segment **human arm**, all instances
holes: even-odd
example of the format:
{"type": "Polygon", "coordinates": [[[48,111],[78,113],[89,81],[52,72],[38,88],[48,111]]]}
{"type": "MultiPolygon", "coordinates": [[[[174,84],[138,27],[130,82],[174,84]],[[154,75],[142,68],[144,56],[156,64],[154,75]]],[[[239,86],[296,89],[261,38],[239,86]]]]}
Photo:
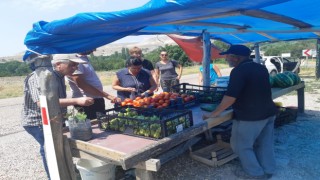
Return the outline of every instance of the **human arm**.
{"type": "Polygon", "coordinates": [[[213,68],[216,73],[218,76],[219,77],[223,76],[222,75],[218,67],[219,66],[213,65],[213,68]]]}
{"type": "Polygon", "coordinates": [[[92,105],[94,103],[94,99],[90,97],[82,97],[78,98],[61,98],[59,99],[59,103],[61,107],[66,107],[71,105],[88,106],[92,105]]]}
{"type": "Polygon", "coordinates": [[[221,113],[222,112],[233,104],[236,100],[236,98],[230,96],[224,95],[224,96],[221,102],[218,106],[214,111],[207,115],[203,115],[203,119],[206,119],[210,117],[218,117],[221,113]]]}
{"type": "Polygon", "coordinates": [[[80,88],[87,93],[93,95],[97,96],[101,96],[109,100],[111,100],[111,102],[119,102],[118,98],[98,89],[91,85],[86,82],[83,74],[79,74],[75,75],[69,76],[77,85],[80,88]]]}
{"type": "Polygon", "coordinates": [[[203,76],[201,71],[198,73],[199,85],[202,85],[203,83],[202,84],[203,80],[203,76]]]}
{"type": "Polygon", "coordinates": [[[112,83],[112,88],[115,90],[120,91],[135,92],[136,90],[135,88],[127,87],[123,87],[120,85],[120,81],[117,76],[115,76],[112,83]]]}
{"type": "Polygon", "coordinates": [[[160,85],[160,72],[158,68],[156,68],[155,71],[155,82],[159,88],[160,85]]]}
{"type": "Polygon", "coordinates": [[[182,75],[183,68],[181,64],[178,64],[177,66],[179,70],[178,72],[178,76],[177,79],[180,79],[182,75]]]}
{"type": "Polygon", "coordinates": [[[153,78],[155,83],[157,82],[157,78],[156,74],[155,69],[151,70],[150,71],[150,72],[153,78]]]}

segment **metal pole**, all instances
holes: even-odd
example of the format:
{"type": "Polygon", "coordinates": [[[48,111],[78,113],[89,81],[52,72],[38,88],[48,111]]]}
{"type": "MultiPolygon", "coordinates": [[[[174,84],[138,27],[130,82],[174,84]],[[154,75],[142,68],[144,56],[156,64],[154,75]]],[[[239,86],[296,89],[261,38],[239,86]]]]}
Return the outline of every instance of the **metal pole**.
{"type": "Polygon", "coordinates": [[[210,86],[210,70],[211,52],[211,47],[210,34],[208,32],[204,31],[202,35],[203,35],[203,58],[202,62],[203,70],[202,74],[203,76],[203,85],[206,86],[210,86]]]}
{"type": "Polygon", "coordinates": [[[260,65],[261,61],[260,56],[259,44],[257,43],[254,44],[255,57],[254,62],[259,63],[260,65]]]}
{"type": "Polygon", "coordinates": [[[317,81],[320,77],[320,53],[319,55],[320,51],[320,39],[317,39],[317,47],[316,45],[317,49],[316,64],[315,73],[315,77],[317,81]]]}

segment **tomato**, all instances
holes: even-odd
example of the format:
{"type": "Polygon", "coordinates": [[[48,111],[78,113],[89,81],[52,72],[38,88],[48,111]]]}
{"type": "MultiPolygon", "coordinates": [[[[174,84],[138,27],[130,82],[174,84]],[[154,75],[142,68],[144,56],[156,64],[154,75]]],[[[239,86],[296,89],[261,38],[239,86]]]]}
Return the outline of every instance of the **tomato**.
{"type": "Polygon", "coordinates": [[[157,97],[153,99],[153,102],[157,102],[155,103],[159,102],[160,99],[157,97]]]}
{"type": "Polygon", "coordinates": [[[162,99],[158,101],[159,104],[163,104],[164,103],[164,99],[163,101],[162,99]]]}
{"type": "Polygon", "coordinates": [[[164,96],[165,101],[166,100],[169,100],[170,99],[170,95],[168,94],[164,96]]]}
{"type": "Polygon", "coordinates": [[[138,101],[138,104],[141,106],[145,105],[144,100],[142,100],[142,99],[138,101]]]}
{"type": "Polygon", "coordinates": [[[123,101],[127,103],[132,103],[134,101],[132,99],[128,98],[127,98],[123,101]]]}
{"type": "Polygon", "coordinates": [[[171,94],[170,99],[176,99],[178,97],[174,95],[172,95],[171,94]]]}
{"type": "Polygon", "coordinates": [[[148,99],[147,99],[143,102],[147,105],[148,105],[152,102],[148,99]]]}
{"type": "Polygon", "coordinates": [[[133,106],[136,107],[140,107],[139,102],[134,100],[133,102],[133,106]]]}
{"type": "Polygon", "coordinates": [[[138,97],[135,98],[135,100],[138,100],[142,99],[142,98],[138,96],[138,97]]]}
{"type": "Polygon", "coordinates": [[[121,106],[126,106],[128,104],[125,102],[121,102],[121,106]]]}
{"type": "Polygon", "coordinates": [[[178,93],[172,93],[172,95],[176,96],[180,96],[179,95],[178,93]]]}

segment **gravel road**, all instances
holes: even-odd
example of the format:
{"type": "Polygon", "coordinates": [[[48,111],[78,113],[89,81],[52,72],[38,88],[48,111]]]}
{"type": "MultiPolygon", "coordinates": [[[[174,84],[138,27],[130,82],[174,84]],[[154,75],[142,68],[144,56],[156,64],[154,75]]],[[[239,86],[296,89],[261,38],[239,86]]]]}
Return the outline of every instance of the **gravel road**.
{"type": "MultiPolygon", "coordinates": [[[[19,180],[23,179],[30,180],[36,180],[47,179],[42,167],[41,157],[38,152],[39,148],[34,139],[24,131],[24,130],[20,125],[20,116],[22,100],[23,100],[22,97],[3,99],[0,100],[0,142],[1,140],[0,149],[1,158],[0,156],[0,180],[19,180]]],[[[232,161],[218,168],[212,168],[193,160],[186,153],[164,165],[161,170],[156,176],[160,179],[200,179],[236,179],[232,172],[234,168],[238,167],[239,163],[237,160],[232,161]]],[[[298,179],[310,179],[305,177],[309,177],[312,179],[318,179],[320,171],[320,168],[310,176],[309,169],[294,168],[285,166],[280,166],[280,172],[272,179],[290,179],[298,174],[298,179]],[[309,176],[305,175],[309,173],[309,176]]],[[[315,94],[306,93],[306,114],[301,116],[303,121],[310,120],[319,121],[319,111],[320,107],[319,102],[320,98],[319,93],[315,94]]],[[[295,96],[285,96],[276,100],[281,101],[286,105],[291,105],[295,106],[297,101],[295,96]]],[[[197,75],[187,75],[182,78],[181,82],[197,83],[197,75]]],[[[311,153],[309,158],[314,159],[313,155],[319,154],[319,147],[310,147],[315,149],[309,149],[311,153]]],[[[115,94],[109,85],[104,89],[113,94],[115,94]]],[[[301,160],[300,166],[307,166],[308,161],[301,160]]],[[[223,75],[228,75],[230,69],[222,71],[223,75]]],[[[314,138],[320,139],[320,133],[317,133],[314,138]]],[[[318,163],[320,160],[317,155],[316,159],[318,163]]],[[[318,122],[318,128],[320,128],[320,124],[318,122]]],[[[111,105],[109,102],[108,104],[109,108],[111,105]]]]}

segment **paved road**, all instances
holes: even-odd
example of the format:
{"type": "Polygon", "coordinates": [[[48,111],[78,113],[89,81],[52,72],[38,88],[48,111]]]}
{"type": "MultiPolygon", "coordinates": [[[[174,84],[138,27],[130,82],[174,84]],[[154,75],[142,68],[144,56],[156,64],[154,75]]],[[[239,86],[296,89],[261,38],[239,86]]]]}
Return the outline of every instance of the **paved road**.
{"type": "MultiPolygon", "coordinates": [[[[46,179],[45,171],[44,173],[42,166],[41,158],[38,152],[39,147],[32,137],[26,133],[20,124],[20,116],[22,105],[23,99],[21,96],[16,98],[0,99],[0,155],[0,164],[1,168],[0,173],[0,180],[20,179],[37,180],[42,179],[46,179]]],[[[186,82],[193,84],[197,84],[198,78],[196,74],[182,76],[181,83],[186,82]]],[[[109,86],[105,86],[104,90],[112,94],[116,94],[114,90],[109,86]]],[[[231,69],[226,69],[221,71],[223,75],[228,75],[231,69]]],[[[107,107],[112,107],[112,104],[107,101],[106,102],[107,107]]]]}

